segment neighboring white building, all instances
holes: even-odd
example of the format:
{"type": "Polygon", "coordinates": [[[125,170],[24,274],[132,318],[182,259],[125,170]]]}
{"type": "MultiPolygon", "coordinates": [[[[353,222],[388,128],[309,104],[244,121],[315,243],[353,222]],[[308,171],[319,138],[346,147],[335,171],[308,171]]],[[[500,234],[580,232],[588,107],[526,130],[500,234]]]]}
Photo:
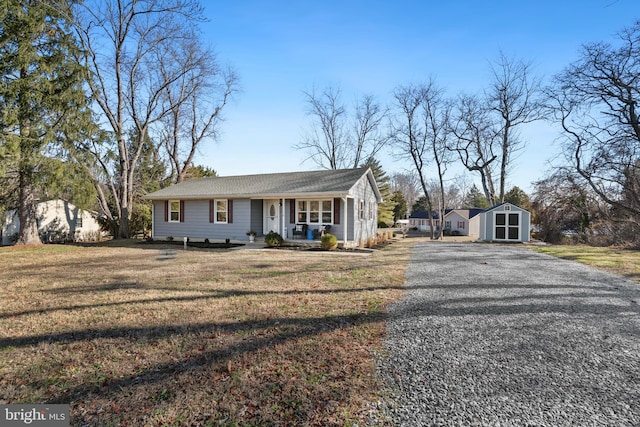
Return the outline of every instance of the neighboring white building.
{"type": "Polygon", "coordinates": [[[447,212],[444,217],[444,227],[445,235],[475,236],[479,236],[479,229],[480,223],[479,214],[485,210],[477,208],[473,208],[471,209],[455,209],[447,212]]]}
{"type": "MultiPolygon", "coordinates": [[[[38,228],[41,239],[44,243],[62,241],[95,241],[100,237],[101,231],[94,212],[85,211],[66,201],[59,199],[37,203],[37,220],[38,228]]],[[[20,225],[19,219],[16,210],[6,212],[1,231],[2,245],[10,245],[15,242],[20,225]]]]}

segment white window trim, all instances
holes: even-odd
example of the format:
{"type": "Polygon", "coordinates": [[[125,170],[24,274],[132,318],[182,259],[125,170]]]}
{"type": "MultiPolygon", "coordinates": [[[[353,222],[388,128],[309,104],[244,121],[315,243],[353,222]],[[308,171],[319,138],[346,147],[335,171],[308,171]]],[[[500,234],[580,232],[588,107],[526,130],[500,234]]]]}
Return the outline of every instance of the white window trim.
{"type": "Polygon", "coordinates": [[[321,225],[333,225],[335,220],[334,215],[334,199],[296,199],[295,203],[296,209],[295,214],[296,224],[321,225]],[[311,222],[311,202],[318,202],[318,222],[311,222]],[[323,215],[326,211],[330,214],[330,222],[323,222],[323,215]],[[322,210],[323,202],[330,202],[330,210],[328,211],[322,210]],[[306,213],[306,221],[299,221],[299,214],[302,212],[306,213]],[[299,202],[304,202],[306,209],[300,211],[299,202]]]}
{"type": "Polygon", "coordinates": [[[168,205],[168,222],[177,223],[179,223],[181,218],[180,217],[180,200],[169,200],[168,205]],[[178,209],[173,211],[172,207],[173,203],[177,203],[178,205],[178,209]],[[177,218],[176,220],[172,219],[172,214],[173,212],[177,212],[177,218]]]}
{"type": "Polygon", "coordinates": [[[364,215],[365,205],[365,201],[361,199],[359,202],[358,218],[360,221],[364,221],[365,216],[364,215]]]}
{"type": "Polygon", "coordinates": [[[228,199],[214,199],[214,224],[228,224],[228,199]],[[224,201],[226,207],[224,211],[218,211],[218,202],[222,202],[220,201],[224,201]],[[218,212],[224,212],[225,214],[225,221],[219,221],[218,218],[218,212]]]}

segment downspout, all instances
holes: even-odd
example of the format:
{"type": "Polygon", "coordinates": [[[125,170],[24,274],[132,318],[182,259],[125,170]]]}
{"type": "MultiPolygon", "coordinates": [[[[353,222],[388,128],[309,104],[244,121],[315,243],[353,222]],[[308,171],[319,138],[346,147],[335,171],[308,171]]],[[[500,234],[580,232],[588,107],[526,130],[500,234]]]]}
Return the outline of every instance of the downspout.
{"type": "Polygon", "coordinates": [[[347,222],[348,214],[347,216],[348,206],[347,198],[346,196],[341,199],[344,205],[344,208],[341,213],[342,213],[342,222],[344,225],[344,232],[343,247],[347,248],[348,238],[348,220],[347,222]]]}
{"type": "Polygon", "coordinates": [[[154,241],[155,239],[155,201],[152,201],[152,224],[151,237],[154,241]]]}

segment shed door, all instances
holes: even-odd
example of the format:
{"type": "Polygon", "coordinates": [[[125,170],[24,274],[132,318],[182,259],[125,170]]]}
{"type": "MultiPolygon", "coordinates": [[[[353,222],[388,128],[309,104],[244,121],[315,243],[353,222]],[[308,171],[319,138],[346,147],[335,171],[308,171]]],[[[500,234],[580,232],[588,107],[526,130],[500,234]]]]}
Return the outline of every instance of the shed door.
{"type": "Polygon", "coordinates": [[[499,240],[520,241],[520,213],[495,213],[495,222],[494,239],[499,240]]]}

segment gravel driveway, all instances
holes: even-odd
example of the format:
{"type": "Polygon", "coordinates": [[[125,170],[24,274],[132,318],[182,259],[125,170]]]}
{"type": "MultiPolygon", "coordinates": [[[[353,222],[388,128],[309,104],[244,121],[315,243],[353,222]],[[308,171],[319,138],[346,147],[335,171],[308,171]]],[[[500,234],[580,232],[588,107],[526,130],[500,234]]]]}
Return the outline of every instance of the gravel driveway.
{"type": "Polygon", "coordinates": [[[536,253],[521,246],[435,242],[416,245],[406,275],[407,297],[390,307],[386,358],[379,363],[379,370],[397,402],[384,410],[393,425],[412,426],[443,425],[522,426],[639,426],[640,420],[640,286],[617,276],[597,271],[580,264],[536,253]]]}

